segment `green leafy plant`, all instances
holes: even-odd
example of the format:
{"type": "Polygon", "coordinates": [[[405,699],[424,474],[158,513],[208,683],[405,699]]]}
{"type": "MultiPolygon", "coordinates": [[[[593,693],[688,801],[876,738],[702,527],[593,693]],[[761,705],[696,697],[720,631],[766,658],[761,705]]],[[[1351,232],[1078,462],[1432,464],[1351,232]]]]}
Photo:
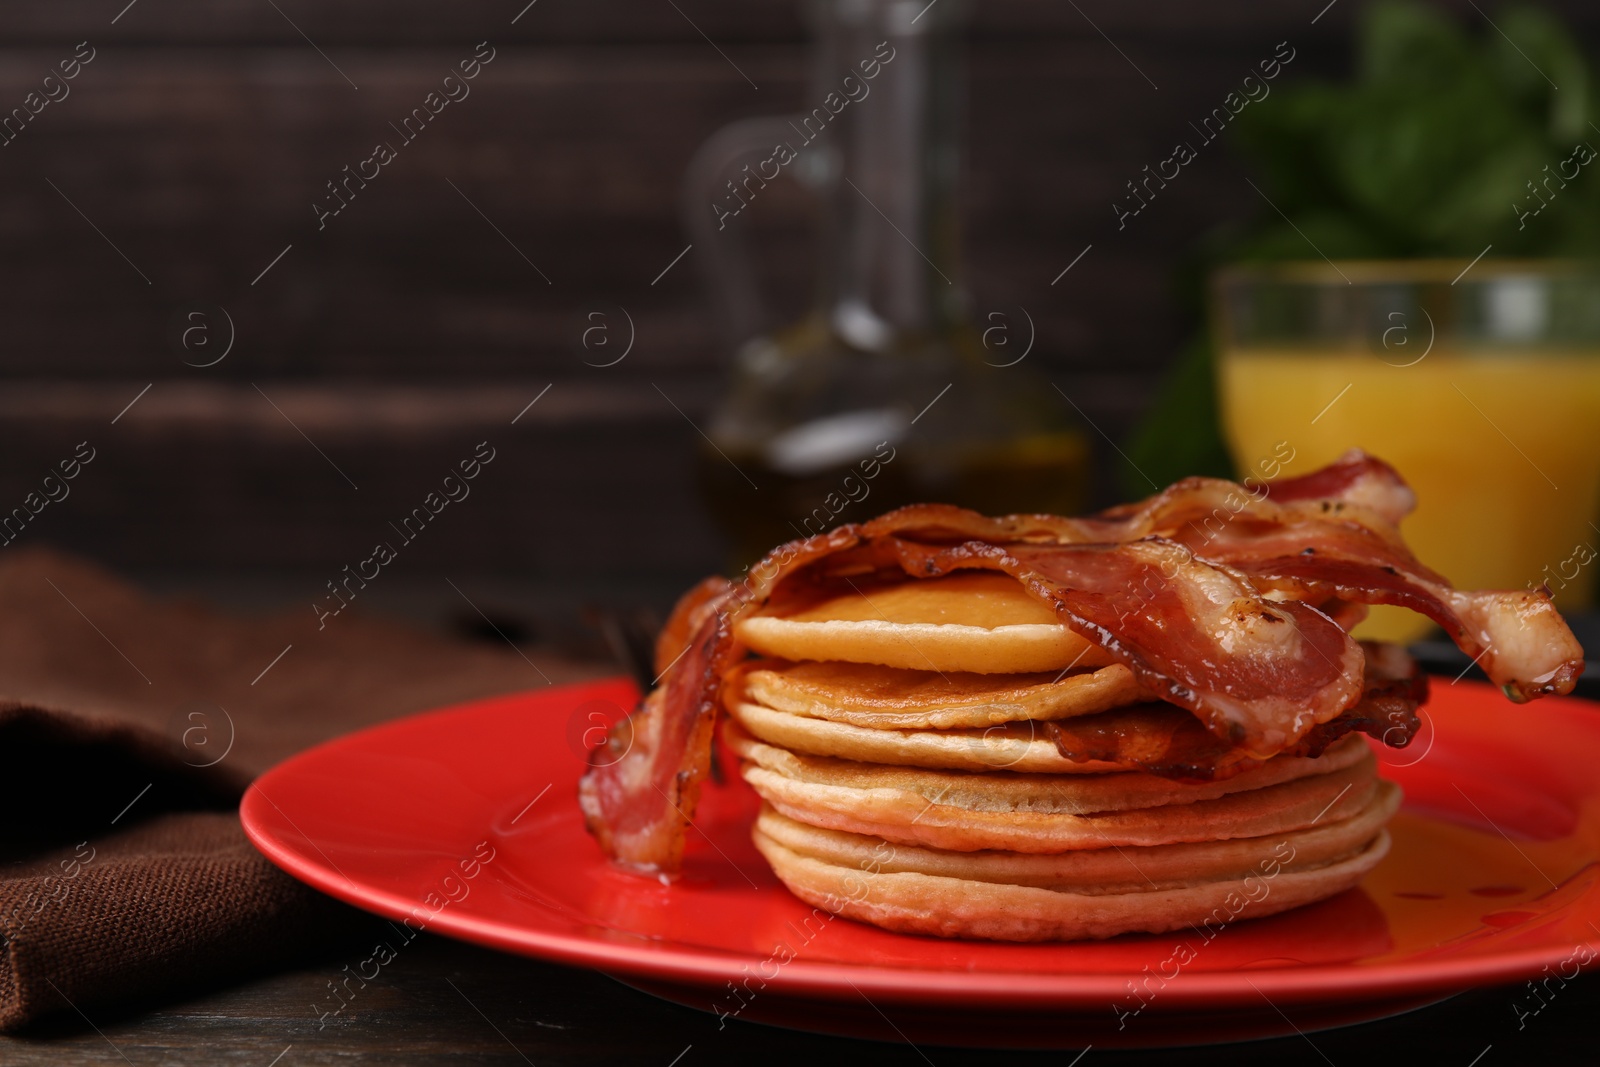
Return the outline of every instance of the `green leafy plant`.
{"type": "MultiPolygon", "coordinates": [[[[1590,67],[1572,33],[1550,13],[1528,6],[1499,12],[1474,33],[1431,6],[1413,2],[1380,2],[1366,8],[1359,27],[1354,78],[1346,83],[1303,82],[1286,86],[1243,111],[1229,129],[1233,143],[1281,214],[1265,205],[1254,221],[1221,230],[1206,241],[1186,271],[1185,294],[1198,308],[1203,280],[1211,268],[1224,263],[1318,259],[1473,257],[1492,244],[1494,256],[1589,256],[1600,252],[1600,174],[1600,163],[1578,162],[1600,150],[1600,127],[1590,67]]],[[[1192,473],[1232,474],[1217,422],[1210,340],[1202,335],[1187,346],[1127,449],[1136,470],[1123,472],[1128,491],[1148,492],[1145,475],[1161,484],[1192,473]]]]}

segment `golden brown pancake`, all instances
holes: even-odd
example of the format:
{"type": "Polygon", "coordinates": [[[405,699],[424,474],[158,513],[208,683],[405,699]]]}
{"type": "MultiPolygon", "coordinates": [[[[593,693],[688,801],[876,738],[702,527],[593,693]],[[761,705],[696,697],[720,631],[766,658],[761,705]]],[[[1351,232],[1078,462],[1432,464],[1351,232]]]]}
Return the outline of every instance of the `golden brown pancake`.
{"type": "Polygon", "coordinates": [[[971,770],[999,769],[1056,774],[1093,774],[1124,769],[1109,762],[1075,762],[1064,758],[1042,728],[1030,721],[997,724],[986,729],[912,730],[868,729],[828,720],[776,711],[751,703],[733,702],[724,705],[731,718],[757,739],[802,753],[891,765],[971,770]]]}
{"type": "Polygon", "coordinates": [[[811,905],[896,931],[941,936],[1021,941],[1105,938],[1132,931],[1159,932],[1192,927],[1203,937],[1239,919],[1265,916],[1325,898],[1355,885],[1388,852],[1389,835],[1382,829],[1356,853],[1320,866],[1264,868],[1248,875],[1131,892],[1071,892],[902,871],[876,873],[799,854],[757,830],[754,841],[789,890],[811,905]]]}
{"type": "Polygon", "coordinates": [[[1081,815],[1195,802],[1347,769],[1372,760],[1364,742],[1358,737],[1343,738],[1317,759],[1284,756],[1231,778],[1199,784],[1183,783],[1135,771],[1077,775],[1022,774],[1003,771],[979,772],[948,771],[885,765],[806,755],[761,742],[732,722],[723,723],[723,736],[740,760],[794,781],[874,794],[888,804],[903,795],[914,800],[914,812],[935,801],[974,811],[1021,811],[1081,815]]]}
{"type": "Polygon", "coordinates": [[[1148,699],[1127,668],[1120,664],[1071,672],[1002,675],[905,670],[877,665],[846,663],[785,663],[768,661],[745,669],[725,682],[725,692],[773,710],[873,729],[946,728],[984,728],[1006,722],[1050,720],[1091,714],[1148,699]]]}
{"type": "Polygon", "coordinates": [[[1030,596],[1015,579],[996,573],[959,573],[940,578],[858,589],[818,603],[742,618],[735,626],[735,637],[759,653],[783,659],[861,663],[946,673],[1013,674],[1105,666],[1114,662],[1104,650],[1063,626],[1049,609],[1030,596]]]}
{"type": "MultiPolygon", "coordinates": [[[[743,777],[772,807],[792,819],[816,827],[881,837],[893,842],[957,851],[996,849],[1032,853],[1062,852],[1074,849],[1158,845],[1288,833],[1322,821],[1344,819],[1367,804],[1379,787],[1375,761],[1358,739],[1357,760],[1341,770],[1309,775],[1254,789],[1235,789],[1201,800],[1203,792],[1235,785],[1237,778],[1205,786],[1166,784],[1185,792],[1154,807],[1138,807],[1113,799],[1103,811],[1075,813],[1036,805],[1026,791],[1037,776],[1020,775],[1009,796],[992,794],[981,787],[925,795],[932,782],[905,768],[901,784],[847,784],[850,777],[881,776],[895,768],[841,768],[836,760],[805,777],[784,773],[794,755],[768,746],[744,746],[743,777]]],[[[1041,788],[1037,799],[1048,800],[1047,790],[1041,788]]]]}
{"type": "Polygon", "coordinates": [[[1319,866],[1357,853],[1378,834],[1400,804],[1399,788],[1384,783],[1366,807],[1345,820],[1324,819],[1314,827],[1271,836],[1145,847],[1082,849],[1062,853],[1034,854],[999,851],[960,852],[889,843],[878,837],[820,829],[788,818],[765,804],[753,830],[799,855],[869,874],[911,872],[943,877],[1099,895],[1176,888],[1202,881],[1244,877],[1276,859],[1287,870],[1319,866]]]}

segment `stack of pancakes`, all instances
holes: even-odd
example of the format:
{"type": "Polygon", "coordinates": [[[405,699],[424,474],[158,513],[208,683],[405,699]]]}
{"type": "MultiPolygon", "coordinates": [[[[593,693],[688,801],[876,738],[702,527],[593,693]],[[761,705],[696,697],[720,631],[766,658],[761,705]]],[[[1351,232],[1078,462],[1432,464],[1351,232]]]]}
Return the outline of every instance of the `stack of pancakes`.
{"type": "Polygon", "coordinates": [[[1128,669],[1067,628],[1008,576],[991,573],[961,574],[871,588],[741,619],[737,638],[764,658],[742,664],[723,685],[727,740],[763,802],[753,839],[788,889],[812,905],[897,931],[1010,940],[1100,938],[1131,931],[1217,930],[1237,919],[1264,916],[1330,896],[1354,885],[1388,850],[1385,824],[1399,804],[1399,789],[1380,779],[1365,739],[1348,735],[1315,759],[1281,755],[1221,781],[1179,781],[1143,773],[1134,763],[1068,761],[1042,727],[1047,721],[1095,715],[1102,730],[1140,730],[1138,708],[1151,702],[1128,669]]]}

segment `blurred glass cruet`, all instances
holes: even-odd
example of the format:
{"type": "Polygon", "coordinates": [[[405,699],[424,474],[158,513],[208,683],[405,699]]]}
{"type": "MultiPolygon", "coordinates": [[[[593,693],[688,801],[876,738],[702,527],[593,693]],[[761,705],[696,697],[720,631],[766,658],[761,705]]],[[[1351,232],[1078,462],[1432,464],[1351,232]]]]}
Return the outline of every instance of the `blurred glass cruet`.
{"type": "Polygon", "coordinates": [[[695,156],[685,183],[685,212],[734,360],[729,385],[707,426],[698,472],[709,501],[744,563],[776,544],[916,501],[948,502],[991,513],[1019,511],[1075,512],[1083,505],[1089,447],[1066,402],[1022,358],[1033,344],[1033,321],[1020,307],[974,322],[961,282],[956,196],[960,159],[958,136],[964,93],[960,55],[961,0],[811,0],[805,7],[814,36],[810,82],[799,114],[739,121],[712,136],[695,156]],[[818,205],[820,254],[811,311],[795,322],[775,326],[764,306],[744,244],[748,217],[768,183],[790,177],[811,190],[818,205]]]}

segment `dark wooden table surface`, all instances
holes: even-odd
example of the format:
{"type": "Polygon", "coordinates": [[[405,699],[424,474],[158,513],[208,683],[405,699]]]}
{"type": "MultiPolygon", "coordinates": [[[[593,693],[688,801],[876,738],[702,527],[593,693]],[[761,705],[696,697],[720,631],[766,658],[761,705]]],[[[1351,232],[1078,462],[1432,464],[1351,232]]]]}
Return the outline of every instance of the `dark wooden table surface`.
{"type": "Polygon", "coordinates": [[[1563,987],[1552,981],[1545,1008],[1520,1020],[1512,1006],[1534,1003],[1523,987],[1478,989],[1418,1011],[1378,1022],[1270,1040],[1196,1048],[1116,1051],[1074,1045],[1071,1032],[1063,1032],[1061,1051],[1001,1052],[823,1037],[732,1020],[720,1029],[718,1017],[661,1001],[599,973],[525,959],[425,935],[323,1029],[311,1007],[338,966],[333,959],[171,1004],[86,1019],[68,1014],[19,1037],[0,1038],[0,1063],[25,1067],[65,1064],[205,1064],[292,1067],[361,1064],[455,1064],[492,1065],[621,1063],[684,1067],[709,1063],[796,1062],[948,1065],[1005,1062],[1040,1064],[1292,1063],[1354,1065],[1375,1054],[1405,1055],[1449,1067],[1487,1067],[1524,1063],[1594,1062],[1595,1015],[1600,1009],[1600,980],[1582,976],[1563,987]]]}

